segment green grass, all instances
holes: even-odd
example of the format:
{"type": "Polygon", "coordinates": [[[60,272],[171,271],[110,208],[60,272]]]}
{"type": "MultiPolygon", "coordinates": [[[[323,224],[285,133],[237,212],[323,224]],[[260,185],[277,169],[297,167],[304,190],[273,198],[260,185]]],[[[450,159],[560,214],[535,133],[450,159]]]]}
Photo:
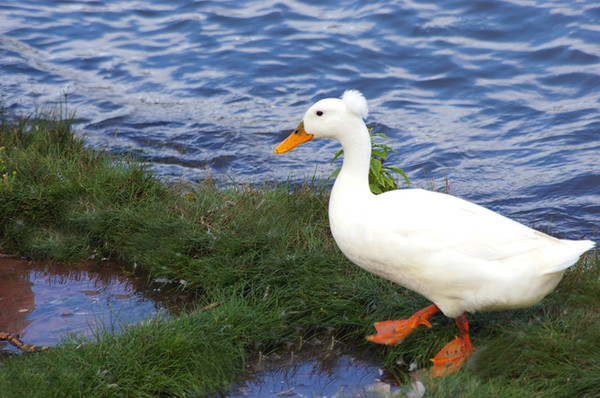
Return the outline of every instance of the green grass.
{"type": "MultiPolygon", "coordinates": [[[[89,341],[74,337],[44,353],[5,359],[0,369],[0,396],[207,396],[227,389],[244,375],[245,367],[256,355],[285,352],[314,337],[367,347],[381,357],[382,363],[397,371],[400,382],[411,377],[396,364],[400,359],[429,367],[429,359],[457,333],[453,322],[441,316],[433,318],[434,329],[421,328],[399,346],[387,347],[367,344],[363,336],[373,332],[372,323],[377,320],[406,317],[428,304],[422,297],[369,274],[348,262],[336,247],[330,234],[327,219],[328,190],[321,185],[267,184],[258,187],[243,185],[220,188],[212,179],[195,184],[168,185],[154,178],[144,165],[132,158],[114,158],[106,153],[85,148],[83,139],[73,134],[69,120],[59,113],[55,116],[39,115],[24,119],[3,113],[0,129],[0,174],[15,177],[8,183],[0,185],[0,251],[70,263],[90,257],[106,257],[125,263],[130,271],[173,280],[191,297],[197,297],[198,308],[217,301],[220,305],[207,311],[191,311],[129,327],[117,333],[100,332],[89,341]]],[[[429,396],[600,396],[600,276],[598,256],[590,255],[566,275],[556,291],[541,304],[527,310],[471,315],[472,342],[480,349],[471,366],[443,379],[423,379],[429,396]]]]}

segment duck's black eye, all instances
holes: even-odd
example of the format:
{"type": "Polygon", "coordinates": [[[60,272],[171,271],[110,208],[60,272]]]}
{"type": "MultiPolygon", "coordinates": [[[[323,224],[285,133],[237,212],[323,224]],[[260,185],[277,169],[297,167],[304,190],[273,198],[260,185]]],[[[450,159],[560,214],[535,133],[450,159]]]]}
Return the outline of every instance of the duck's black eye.
{"type": "Polygon", "coordinates": [[[319,110],[317,112],[316,110],[316,114],[317,116],[321,116],[323,115],[323,111],[319,110]]]}

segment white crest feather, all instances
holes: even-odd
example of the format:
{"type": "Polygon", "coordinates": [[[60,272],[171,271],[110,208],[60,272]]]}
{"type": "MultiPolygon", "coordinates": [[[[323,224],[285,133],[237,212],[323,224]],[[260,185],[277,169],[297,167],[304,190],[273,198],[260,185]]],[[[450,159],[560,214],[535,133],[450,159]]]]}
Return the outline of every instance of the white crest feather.
{"type": "Polygon", "coordinates": [[[357,90],[348,90],[343,93],[342,99],[348,108],[354,113],[360,116],[361,118],[366,119],[368,115],[368,105],[366,100],[362,93],[357,90]]]}

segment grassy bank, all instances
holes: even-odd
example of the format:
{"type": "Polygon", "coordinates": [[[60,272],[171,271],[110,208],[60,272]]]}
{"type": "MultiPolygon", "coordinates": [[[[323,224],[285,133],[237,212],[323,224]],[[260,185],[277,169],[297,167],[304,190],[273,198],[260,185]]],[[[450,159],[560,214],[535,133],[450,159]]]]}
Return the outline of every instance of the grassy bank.
{"type": "MultiPolygon", "coordinates": [[[[428,303],[419,296],[369,274],[350,264],[335,246],[328,229],[327,214],[328,191],[322,187],[290,184],[220,188],[210,179],[193,185],[167,185],[155,179],[141,163],[125,158],[115,159],[108,154],[84,148],[83,140],[74,136],[67,118],[42,116],[18,120],[3,114],[0,131],[0,225],[0,251],[66,262],[92,257],[105,257],[121,261],[133,272],[143,272],[151,278],[164,277],[174,281],[192,297],[198,297],[198,310],[130,327],[119,334],[100,333],[91,341],[69,340],[47,352],[6,359],[0,369],[0,396],[201,396],[223,391],[242,376],[247,363],[260,353],[287,352],[315,337],[350,345],[367,345],[363,336],[373,332],[372,323],[377,320],[406,317],[428,303]],[[199,309],[211,303],[221,304],[204,312],[199,309]]],[[[600,395],[600,271],[597,257],[589,256],[568,274],[555,292],[541,304],[528,310],[471,315],[472,342],[481,348],[471,367],[443,379],[423,380],[430,396],[567,396],[600,395]]],[[[457,332],[452,322],[440,316],[433,319],[434,330],[418,330],[398,347],[369,346],[390,368],[400,361],[430,367],[428,360],[457,332]]],[[[408,373],[397,372],[400,379],[409,379],[408,373]]]]}

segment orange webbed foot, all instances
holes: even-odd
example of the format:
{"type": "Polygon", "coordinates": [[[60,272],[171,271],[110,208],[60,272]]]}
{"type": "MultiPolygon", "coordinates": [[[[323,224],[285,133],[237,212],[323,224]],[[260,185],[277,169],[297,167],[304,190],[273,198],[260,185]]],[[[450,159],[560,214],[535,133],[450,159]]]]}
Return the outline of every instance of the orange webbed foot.
{"type": "Polygon", "coordinates": [[[462,364],[466,362],[475,349],[471,344],[468,332],[468,324],[466,316],[464,314],[455,320],[461,334],[449,343],[431,360],[434,364],[430,374],[433,377],[441,377],[453,373],[459,369],[462,364]]]}
{"type": "Polygon", "coordinates": [[[458,370],[463,363],[465,363],[475,349],[470,343],[466,343],[458,337],[449,343],[431,360],[434,364],[430,374],[433,377],[441,377],[453,373],[458,370]]]}
{"type": "Polygon", "coordinates": [[[420,325],[424,325],[430,328],[432,324],[427,320],[440,310],[436,305],[432,305],[421,310],[414,314],[410,318],[403,320],[389,320],[375,323],[375,327],[378,333],[366,337],[369,341],[380,344],[392,345],[402,340],[412,332],[420,325]]]}

